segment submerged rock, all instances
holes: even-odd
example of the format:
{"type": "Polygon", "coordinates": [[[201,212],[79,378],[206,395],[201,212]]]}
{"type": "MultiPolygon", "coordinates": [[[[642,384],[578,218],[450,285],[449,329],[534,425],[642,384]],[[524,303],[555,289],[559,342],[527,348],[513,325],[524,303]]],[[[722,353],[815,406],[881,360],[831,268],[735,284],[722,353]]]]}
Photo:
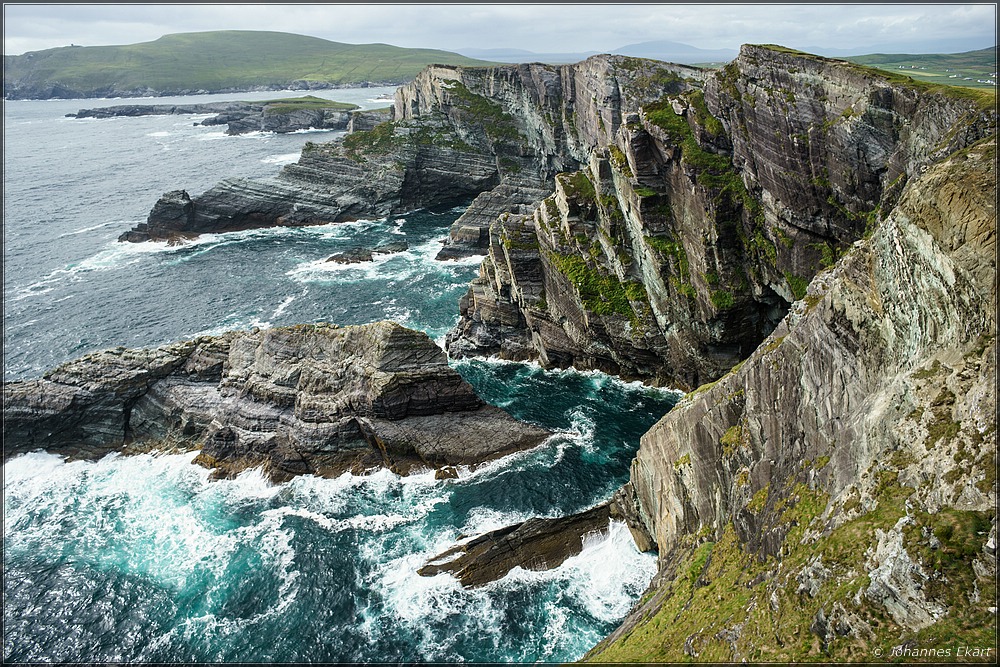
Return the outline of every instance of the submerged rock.
{"type": "Polygon", "coordinates": [[[356,247],[330,256],[326,261],[345,264],[368,262],[372,261],[373,257],[373,251],[360,247],[356,247]]]}
{"type": "Polygon", "coordinates": [[[446,354],[425,335],[388,321],[359,326],[301,325],[199,338],[150,350],[118,349],[95,353],[56,368],[41,379],[4,383],[4,456],[40,448],[90,458],[151,442],[202,449],[195,462],[215,469],[218,476],[233,475],[249,467],[263,467],[276,482],[304,472],[327,475],[385,466],[403,475],[416,470],[469,466],[541,443],[549,434],[544,429],[517,421],[501,409],[486,405],[447,362],[446,354]]]}
{"type": "Polygon", "coordinates": [[[374,259],[374,255],[383,254],[394,254],[403,252],[409,249],[409,245],[404,241],[392,242],[383,244],[371,249],[357,246],[330,256],[326,261],[347,264],[369,262],[374,259]]]}

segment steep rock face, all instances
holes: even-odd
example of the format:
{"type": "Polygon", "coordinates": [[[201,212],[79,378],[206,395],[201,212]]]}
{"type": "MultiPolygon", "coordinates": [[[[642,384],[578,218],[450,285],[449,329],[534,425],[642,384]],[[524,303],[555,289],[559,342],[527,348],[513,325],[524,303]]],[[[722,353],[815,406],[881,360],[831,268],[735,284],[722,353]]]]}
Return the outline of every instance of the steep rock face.
{"type": "Polygon", "coordinates": [[[196,461],[228,476],[249,467],[263,466],[276,481],[301,473],[331,474],[385,465],[404,475],[412,469],[474,464],[540,443],[549,433],[514,419],[501,410],[484,404],[465,381],[449,367],[444,353],[424,334],[387,322],[351,327],[304,325],[207,337],[150,350],[111,350],[90,355],[56,368],[42,379],[4,384],[4,457],[39,447],[89,458],[145,443],[201,447],[196,461]]]}
{"type": "MultiPolygon", "coordinates": [[[[694,78],[644,89],[646,96],[629,97],[632,87],[615,77],[634,65],[630,59],[586,61],[592,66],[601,61],[607,70],[587,73],[588,93],[575,95],[574,133],[566,131],[566,153],[582,165],[581,173],[555,179],[556,191],[529,216],[505,216],[496,223],[487,260],[462,304],[462,320],[448,339],[451,354],[496,354],[513,359],[536,358],[545,364],[594,368],[689,388],[717,378],[750,353],[771,332],[817,271],[830,264],[892,207],[905,183],[942,156],[988,134],[995,125],[995,111],[983,111],[974,100],[958,95],[924,93],[914,84],[890,80],[876,71],[772,47],[747,47],[730,67],[706,79],[700,90],[694,78]],[[591,78],[608,85],[601,95],[591,78]]],[[[504,98],[503,85],[493,83],[489,90],[504,98]]],[[[411,107],[427,106],[423,94],[411,107]]]]}
{"type": "Polygon", "coordinates": [[[986,641],[995,630],[996,530],[996,136],[960,151],[909,183],[897,207],[833,268],[816,276],[805,295],[759,349],[724,378],[689,395],[644,436],[627,485],[637,500],[638,531],[652,534],[661,555],[661,575],[653,586],[655,593],[592,657],[603,660],[677,658],[683,653],[722,660],[799,659],[809,655],[864,660],[873,645],[890,647],[910,638],[931,643],[951,627],[982,628],[986,641]],[[668,639],[643,621],[666,613],[674,624],[668,639]],[[707,632],[698,614],[715,610],[716,627],[707,632]],[[804,639],[794,637],[806,626],[811,634],[804,639]],[[685,613],[674,608],[686,599],[685,613]],[[661,649],[650,648],[654,634],[661,649]]]}
{"type": "Polygon", "coordinates": [[[443,257],[459,256],[486,247],[489,226],[501,213],[526,214],[545,196],[552,192],[552,180],[556,173],[574,171],[587,162],[594,147],[607,145],[629,112],[669,91],[676,92],[686,87],[685,79],[698,80],[705,75],[696,68],[618,56],[595,56],[577,64],[558,66],[535,63],[490,68],[428,67],[412,83],[397,90],[394,110],[396,119],[418,119],[434,113],[444,113],[463,139],[496,156],[502,183],[454,224],[443,257]]]}

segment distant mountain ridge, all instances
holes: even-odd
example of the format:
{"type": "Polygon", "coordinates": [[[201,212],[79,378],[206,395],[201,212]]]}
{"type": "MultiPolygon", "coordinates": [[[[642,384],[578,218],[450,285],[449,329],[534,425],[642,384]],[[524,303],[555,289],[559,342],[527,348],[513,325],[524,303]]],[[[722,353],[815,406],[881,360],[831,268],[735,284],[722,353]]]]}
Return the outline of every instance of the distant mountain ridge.
{"type": "MultiPolygon", "coordinates": [[[[623,46],[607,53],[615,55],[625,55],[688,65],[732,60],[739,52],[735,49],[702,49],[686,44],[665,40],[654,40],[623,46]]],[[[460,54],[470,57],[509,63],[540,62],[551,64],[561,64],[578,62],[599,53],[598,51],[566,52],[548,52],[542,53],[513,48],[480,48],[470,47],[455,50],[460,54]]]]}
{"type": "MultiPolygon", "coordinates": [[[[996,47],[973,50],[962,50],[960,45],[951,44],[933,53],[903,53],[898,51],[888,51],[879,46],[874,46],[862,54],[859,49],[811,47],[799,50],[832,58],[845,59],[862,64],[880,65],[887,62],[899,60],[936,60],[941,63],[958,64],[963,60],[967,64],[991,61],[995,63],[996,47]]],[[[622,46],[606,53],[645,58],[681,64],[693,65],[730,61],[739,54],[736,48],[704,49],[683,43],[666,40],[654,40],[622,46]]],[[[567,53],[536,52],[514,48],[469,48],[456,49],[457,53],[470,57],[509,63],[536,62],[559,64],[577,62],[602,52],[590,51],[567,53]]]]}
{"type": "Polygon", "coordinates": [[[150,42],[119,46],[69,46],[4,57],[4,99],[30,99],[147,96],[296,89],[317,89],[351,86],[403,84],[429,64],[476,66],[489,63],[446,51],[430,49],[407,49],[384,44],[357,45],[333,42],[319,38],[280,32],[236,30],[170,34],[150,42]]]}

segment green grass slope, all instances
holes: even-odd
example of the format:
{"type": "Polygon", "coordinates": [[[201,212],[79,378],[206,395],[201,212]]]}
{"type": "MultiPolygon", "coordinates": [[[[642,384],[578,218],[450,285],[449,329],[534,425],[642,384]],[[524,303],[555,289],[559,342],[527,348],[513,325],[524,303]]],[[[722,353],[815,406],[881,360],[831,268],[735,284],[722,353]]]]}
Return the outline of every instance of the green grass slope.
{"type": "Polygon", "coordinates": [[[408,49],[382,44],[353,45],[287,33],[260,31],[214,31],[165,35],[155,41],[123,46],[62,47],[13,56],[4,56],[4,90],[7,97],[17,90],[40,89],[53,86],[80,92],[124,91],[148,89],[161,92],[236,89],[287,85],[297,81],[311,84],[347,85],[367,82],[398,83],[411,79],[426,65],[434,63],[475,66],[487,63],[444,51],[429,49],[408,49]]]}
{"type": "Polygon", "coordinates": [[[996,81],[997,63],[995,47],[955,54],[875,54],[844,58],[855,63],[869,66],[892,72],[900,73],[929,82],[972,87],[995,87],[979,81],[991,80],[996,81]]]}

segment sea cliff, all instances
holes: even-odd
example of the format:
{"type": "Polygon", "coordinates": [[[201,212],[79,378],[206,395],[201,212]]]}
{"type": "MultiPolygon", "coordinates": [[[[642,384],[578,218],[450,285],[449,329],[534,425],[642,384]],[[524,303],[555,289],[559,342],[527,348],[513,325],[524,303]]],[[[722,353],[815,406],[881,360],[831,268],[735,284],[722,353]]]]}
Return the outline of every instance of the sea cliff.
{"type": "MultiPolygon", "coordinates": [[[[747,45],[732,63],[715,72],[620,56],[599,56],[568,66],[430,67],[397,92],[391,116],[364,121],[340,141],[306,147],[299,161],[271,180],[223,182],[199,196],[169,192],[124,240],[137,241],[256,226],[309,224],[473,201],[451,230],[440,258],[486,252],[479,275],[458,307],[462,319],[446,339],[450,356],[488,355],[606,372],[690,391],[686,399],[643,437],[627,484],[613,497],[612,510],[627,520],[640,548],[659,552],[659,574],[625,623],[587,657],[615,661],[863,660],[898,645],[996,643],[996,445],[996,97],[916,82],[852,64],[770,46],[747,45]]],[[[466,584],[507,572],[511,553],[532,540],[546,542],[548,526],[505,527],[444,552],[466,584]]],[[[230,379],[249,392],[281,384],[251,374],[230,379]]],[[[59,385],[52,400],[72,405],[74,390],[59,385]]]]}
{"type": "Polygon", "coordinates": [[[864,240],[858,241],[836,265],[820,273],[778,327],[751,356],[723,378],[692,393],[644,436],[625,493],[637,497],[640,532],[648,531],[660,553],[661,573],[624,625],[588,656],[599,661],[671,661],[689,658],[720,661],[864,660],[898,646],[924,647],[991,646],[996,650],[996,136],[955,154],[910,182],[898,203],[864,240]]]}

